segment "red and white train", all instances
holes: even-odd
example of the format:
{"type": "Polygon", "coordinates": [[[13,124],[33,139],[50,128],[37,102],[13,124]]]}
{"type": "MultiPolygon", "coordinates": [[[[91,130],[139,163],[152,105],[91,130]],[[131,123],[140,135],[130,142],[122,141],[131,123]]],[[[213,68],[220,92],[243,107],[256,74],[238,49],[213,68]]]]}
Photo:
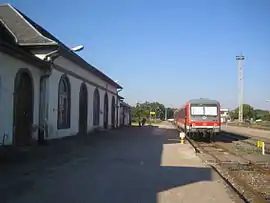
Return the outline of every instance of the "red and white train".
{"type": "Polygon", "coordinates": [[[221,123],[220,108],[220,104],[217,100],[203,99],[195,99],[193,100],[189,100],[182,108],[178,109],[174,112],[174,120],[175,124],[185,132],[187,136],[201,139],[205,139],[209,140],[215,135],[221,132],[221,123]]]}

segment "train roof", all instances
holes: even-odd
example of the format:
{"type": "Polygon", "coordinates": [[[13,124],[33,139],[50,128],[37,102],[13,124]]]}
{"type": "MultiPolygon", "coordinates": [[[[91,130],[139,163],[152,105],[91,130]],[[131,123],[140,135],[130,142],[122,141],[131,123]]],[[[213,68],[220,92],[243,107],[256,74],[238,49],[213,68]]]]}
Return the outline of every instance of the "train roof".
{"type": "MultiPolygon", "coordinates": [[[[205,98],[201,98],[199,99],[192,99],[186,102],[185,105],[190,104],[217,104],[215,105],[221,104],[216,100],[214,100],[205,98]]],[[[184,108],[185,108],[184,104],[182,107],[177,108],[174,112],[174,113],[184,108]]]]}
{"type": "Polygon", "coordinates": [[[218,104],[220,103],[216,100],[209,99],[203,98],[199,98],[201,99],[192,99],[188,101],[188,103],[193,104],[218,104]]]}

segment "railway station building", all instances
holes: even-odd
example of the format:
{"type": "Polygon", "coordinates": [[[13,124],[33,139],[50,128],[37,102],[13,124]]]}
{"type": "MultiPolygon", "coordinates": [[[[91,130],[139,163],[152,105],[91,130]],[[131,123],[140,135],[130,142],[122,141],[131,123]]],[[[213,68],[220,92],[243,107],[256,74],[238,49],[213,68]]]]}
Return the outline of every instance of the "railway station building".
{"type": "Polygon", "coordinates": [[[221,111],[220,112],[221,122],[224,123],[230,120],[229,109],[223,108],[219,110],[221,111]]]}
{"type": "Polygon", "coordinates": [[[122,122],[122,116],[129,120],[128,105],[123,106],[123,98],[119,97],[118,93],[122,88],[119,84],[93,66],[86,62],[85,60],[75,53],[76,49],[69,48],[47,31],[17,9],[8,4],[0,5],[0,113],[1,117],[0,128],[0,143],[3,145],[14,145],[18,146],[31,144],[33,142],[64,137],[78,134],[91,132],[96,128],[103,128],[107,129],[114,128],[127,124],[129,121],[122,122]]]}

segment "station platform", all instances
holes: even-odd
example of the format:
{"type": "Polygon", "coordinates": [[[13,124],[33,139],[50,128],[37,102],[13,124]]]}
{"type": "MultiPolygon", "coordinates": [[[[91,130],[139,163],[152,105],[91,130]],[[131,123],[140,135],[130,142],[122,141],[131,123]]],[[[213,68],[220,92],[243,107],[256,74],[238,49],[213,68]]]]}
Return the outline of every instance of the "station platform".
{"type": "MultiPolygon", "coordinates": [[[[178,169],[177,176],[179,176],[174,178],[179,181],[175,186],[166,191],[162,191],[159,193],[160,203],[171,202],[189,202],[191,203],[196,202],[205,203],[220,202],[218,203],[232,202],[230,191],[226,191],[225,186],[220,177],[208,166],[204,164],[201,160],[196,154],[192,146],[186,141],[185,144],[176,143],[166,144],[163,145],[163,151],[161,159],[161,166],[166,168],[171,168],[172,171],[171,176],[178,169]]],[[[174,126],[169,124],[159,125],[160,133],[168,134],[166,136],[170,137],[174,136],[174,131],[168,131],[168,129],[174,129],[174,126]]]]}
{"type": "Polygon", "coordinates": [[[84,202],[99,203],[190,203],[198,202],[203,203],[234,203],[230,193],[221,179],[210,167],[205,165],[196,155],[191,145],[187,143],[181,145],[177,136],[177,131],[169,122],[156,126],[132,127],[98,133],[99,134],[84,136],[80,138],[75,136],[67,142],[62,141],[44,148],[40,158],[19,164],[14,163],[0,174],[0,179],[5,181],[0,182],[0,193],[2,202],[23,203],[35,202],[44,203],[57,203],[61,202],[70,203],[84,202]],[[55,156],[45,156],[52,150],[55,156]],[[59,149],[54,152],[53,148],[59,149]]]}

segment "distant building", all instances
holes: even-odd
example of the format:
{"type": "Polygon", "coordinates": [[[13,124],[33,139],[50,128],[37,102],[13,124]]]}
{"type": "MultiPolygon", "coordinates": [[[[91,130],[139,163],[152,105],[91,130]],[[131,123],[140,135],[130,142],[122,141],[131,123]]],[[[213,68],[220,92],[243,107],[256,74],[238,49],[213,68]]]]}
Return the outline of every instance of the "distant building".
{"type": "Polygon", "coordinates": [[[122,101],[120,101],[120,126],[127,126],[131,125],[131,119],[132,121],[131,114],[131,106],[130,106],[126,103],[122,101]]]}
{"type": "Polygon", "coordinates": [[[222,108],[224,109],[220,109],[221,121],[223,123],[228,121],[229,119],[230,121],[229,110],[230,109],[228,109],[222,108]]]}

